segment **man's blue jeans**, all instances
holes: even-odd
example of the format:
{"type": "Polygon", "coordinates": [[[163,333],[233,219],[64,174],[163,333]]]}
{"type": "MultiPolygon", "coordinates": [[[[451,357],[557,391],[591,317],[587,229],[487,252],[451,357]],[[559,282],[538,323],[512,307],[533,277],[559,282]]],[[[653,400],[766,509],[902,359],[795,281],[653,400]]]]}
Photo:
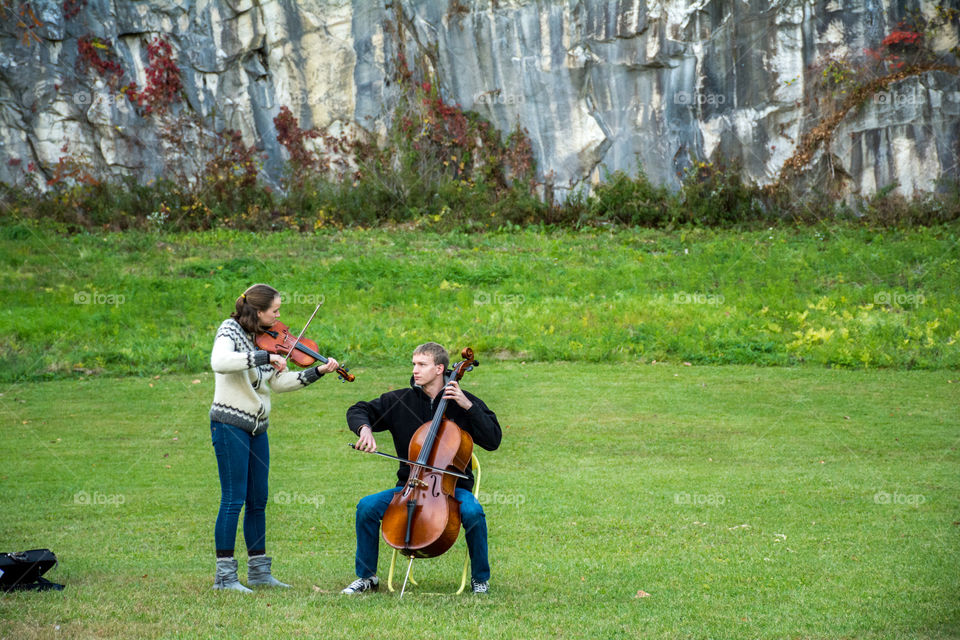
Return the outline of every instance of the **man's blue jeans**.
{"type": "Polygon", "coordinates": [[[265,552],[265,508],[268,497],[269,447],[267,433],[252,435],[237,427],[211,420],[211,436],[217,459],[221,491],[221,501],[215,527],[215,543],[218,555],[234,549],[240,510],[245,504],[243,528],[247,551],[265,552]]]}
{"type": "MultiPolygon", "coordinates": [[[[396,487],[391,489],[364,497],[358,502],[356,516],[357,549],[356,554],[356,575],[361,578],[376,576],[377,570],[381,520],[395,493],[400,491],[402,487],[396,487]]],[[[474,580],[484,582],[489,580],[490,570],[488,558],[487,531],[484,511],[474,495],[470,491],[457,487],[454,496],[460,503],[461,518],[471,562],[471,573],[474,580]]]]}

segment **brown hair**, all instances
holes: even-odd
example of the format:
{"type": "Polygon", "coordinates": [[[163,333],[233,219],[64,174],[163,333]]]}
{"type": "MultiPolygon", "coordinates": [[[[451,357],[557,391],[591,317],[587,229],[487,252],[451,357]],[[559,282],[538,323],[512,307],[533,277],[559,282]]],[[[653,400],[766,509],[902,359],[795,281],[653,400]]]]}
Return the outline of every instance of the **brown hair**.
{"type": "Polygon", "coordinates": [[[450,363],[449,356],[445,348],[439,344],[434,342],[427,342],[416,347],[412,355],[430,355],[433,359],[435,365],[443,365],[445,369],[448,368],[450,363]]]}
{"type": "Polygon", "coordinates": [[[258,333],[261,329],[257,312],[269,310],[280,293],[275,289],[265,284],[253,284],[242,295],[237,298],[235,305],[235,310],[230,317],[234,319],[249,333],[254,334],[258,333]]]}

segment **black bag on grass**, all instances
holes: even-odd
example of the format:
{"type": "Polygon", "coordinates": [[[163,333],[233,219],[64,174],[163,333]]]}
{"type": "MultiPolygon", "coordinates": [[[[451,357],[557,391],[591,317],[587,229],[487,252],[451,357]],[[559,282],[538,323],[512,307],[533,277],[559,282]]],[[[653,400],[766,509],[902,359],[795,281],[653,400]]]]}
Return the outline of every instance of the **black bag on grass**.
{"type": "Polygon", "coordinates": [[[0,553],[0,590],[5,592],[23,590],[62,590],[65,586],[48,581],[40,576],[56,565],[57,561],[55,554],[50,549],[36,549],[22,552],[0,553]]]}

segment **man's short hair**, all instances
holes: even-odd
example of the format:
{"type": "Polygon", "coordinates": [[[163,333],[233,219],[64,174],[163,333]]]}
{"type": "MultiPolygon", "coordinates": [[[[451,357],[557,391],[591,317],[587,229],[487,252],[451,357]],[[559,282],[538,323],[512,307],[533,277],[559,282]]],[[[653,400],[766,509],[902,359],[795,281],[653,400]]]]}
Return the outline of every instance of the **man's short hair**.
{"type": "Polygon", "coordinates": [[[444,347],[437,343],[433,342],[427,342],[416,347],[412,355],[428,355],[432,357],[435,365],[443,365],[445,369],[449,367],[450,362],[448,353],[444,347]]]}

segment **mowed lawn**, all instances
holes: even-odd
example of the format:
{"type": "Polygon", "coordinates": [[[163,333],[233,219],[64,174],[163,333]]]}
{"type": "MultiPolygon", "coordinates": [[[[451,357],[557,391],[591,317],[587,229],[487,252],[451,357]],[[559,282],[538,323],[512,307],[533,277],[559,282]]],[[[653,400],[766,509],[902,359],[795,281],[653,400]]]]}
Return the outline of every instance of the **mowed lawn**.
{"type": "MultiPolygon", "coordinates": [[[[960,636],[960,424],[960,375],[955,371],[848,371],[817,368],[496,362],[478,354],[482,365],[462,382],[495,409],[504,428],[503,445],[494,453],[480,451],[493,571],[489,596],[427,595],[457,588],[464,553],[462,540],[444,557],[414,563],[415,586],[401,599],[387,592],[353,598],[338,593],[353,577],[354,507],[358,498],[393,484],[395,462],[351,451],[344,416],[347,406],[408,382],[407,366],[356,367],[357,382],[342,385],[329,378],[302,392],[276,396],[270,431],[272,473],[267,517],[268,549],[277,576],[295,588],[247,595],[213,592],[213,526],[220,494],[206,416],[213,390],[212,374],[66,380],[0,386],[0,551],[50,547],[61,561],[46,577],[66,585],[64,592],[0,595],[0,638],[172,637],[335,638],[952,638],[960,636]]],[[[390,554],[381,546],[380,576],[386,578],[390,554]]]]}
{"type": "Polygon", "coordinates": [[[405,229],[342,230],[318,234],[255,234],[221,230],[175,234],[126,233],[65,236],[26,225],[0,227],[0,382],[73,378],[79,375],[147,375],[204,371],[209,365],[209,348],[218,324],[232,311],[236,298],[254,282],[267,282],[282,292],[281,321],[300,330],[319,302],[323,304],[307,335],[326,353],[363,366],[397,365],[424,335],[452,348],[467,338],[478,353],[507,360],[616,363],[687,362],[701,366],[725,364],[794,366],[802,364],[859,369],[960,369],[960,223],[938,227],[881,231],[848,224],[741,231],[708,229],[598,229],[441,234],[405,229]]]}

